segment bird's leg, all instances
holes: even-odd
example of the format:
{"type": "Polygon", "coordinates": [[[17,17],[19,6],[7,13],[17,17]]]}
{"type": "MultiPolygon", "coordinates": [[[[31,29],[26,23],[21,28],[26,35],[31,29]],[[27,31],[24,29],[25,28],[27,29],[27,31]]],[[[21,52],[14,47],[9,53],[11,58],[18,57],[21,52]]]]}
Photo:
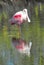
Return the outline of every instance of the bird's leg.
{"type": "Polygon", "coordinates": [[[21,39],[21,27],[22,26],[18,25],[19,32],[19,36],[21,39]]]}

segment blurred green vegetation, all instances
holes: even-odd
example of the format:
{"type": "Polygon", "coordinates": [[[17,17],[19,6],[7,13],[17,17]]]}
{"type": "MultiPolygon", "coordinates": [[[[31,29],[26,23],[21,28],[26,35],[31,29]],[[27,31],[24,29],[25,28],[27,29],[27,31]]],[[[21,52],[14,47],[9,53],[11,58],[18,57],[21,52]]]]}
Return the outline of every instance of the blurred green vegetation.
{"type": "MultiPolygon", "coordinates": [[[[16,65],[36,65],[37,62],[37,65],[44,65],[44,27],[42,27],[40,26],[40,17],[39,17],[39,13],[42,12],[44,8],[44,5],[43,4],[40,5],[40,9],[39,8],[38,5],[34,6],[34,11],[35,11],[34,15],[33,14],[31,19],[31,23],[30,24],[26,22],[26,23],[23,23],[21,27],[21,33],[19,32],[19,28],[17,27],[17,25],[11,26],[11,25],[10,26],[8,21],[9,20],[8,14],[4,10],[0,16],[0,65],[11,65],[10,63],[9,64],[6,64],[11,61],[13,64],[12,65],[15,65],[16,64],[16,65]],[[13,45],[12,45],[12,41],[11,41],[12,37],[16,37],[16,38],[22,38],[27,41],[26,42],[29,42],[32,41],[33,45],[32,45],[32,49],[31,49],[31,57],[25,56],[18,53],[18,51],[13,47],[13,45]],[[35,58],[38,58],[38,60],[35,60],[35,58]],[[15,57],[17,57],[15,58],[15,57]],[[39,10],[40,10],[40,11],[39,10]]],[[[42,22],[42,21],[41,21],[42,22]]]]}

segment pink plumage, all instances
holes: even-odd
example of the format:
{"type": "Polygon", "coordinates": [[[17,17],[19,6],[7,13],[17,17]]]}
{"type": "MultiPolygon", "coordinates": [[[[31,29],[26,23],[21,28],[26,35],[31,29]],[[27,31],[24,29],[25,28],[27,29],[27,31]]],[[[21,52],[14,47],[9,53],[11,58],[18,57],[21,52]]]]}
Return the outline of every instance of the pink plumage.
{"type": "Polygon", "coordinates": [[[22,23],[27,21],[30,22],[30,20],[28,16],[27,9],[23,9],[23,11],[20,11],[15,13],[10,21],[12,25],[15,24],[21,25],[22,23]]]}

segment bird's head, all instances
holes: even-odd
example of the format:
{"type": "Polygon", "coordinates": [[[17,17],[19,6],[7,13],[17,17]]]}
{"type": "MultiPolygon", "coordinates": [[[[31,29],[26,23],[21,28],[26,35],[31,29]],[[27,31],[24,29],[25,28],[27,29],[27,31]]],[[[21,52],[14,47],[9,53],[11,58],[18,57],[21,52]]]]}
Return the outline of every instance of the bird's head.
{"type": "Polygon", "coordinates": [[[27,13],[27,9],[25,9],[27,8],[23,9],[23,12],[27,13]]]}
{"type": "Polygon", "coordinates": [[[26,21],[27,19],[30,24],[30,20],[28,14],[26,7],[24,10],[23,8],[23,11],[26,15],[27,16],[26,19],[26,21]]]}

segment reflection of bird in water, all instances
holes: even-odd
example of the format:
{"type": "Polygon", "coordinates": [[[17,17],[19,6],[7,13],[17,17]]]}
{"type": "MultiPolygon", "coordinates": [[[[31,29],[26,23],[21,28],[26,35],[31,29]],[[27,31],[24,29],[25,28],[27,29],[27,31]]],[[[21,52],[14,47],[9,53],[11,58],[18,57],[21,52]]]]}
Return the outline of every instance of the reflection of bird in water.
{"type": "Polygon", "coordinates": [[[25,54],[29,56],[30,56],[30,51],[32,46],[32,42],[26,43],[26,41],[21,39],[12,38],[12,42],[14,46],[20,53],[25,54]]]}

